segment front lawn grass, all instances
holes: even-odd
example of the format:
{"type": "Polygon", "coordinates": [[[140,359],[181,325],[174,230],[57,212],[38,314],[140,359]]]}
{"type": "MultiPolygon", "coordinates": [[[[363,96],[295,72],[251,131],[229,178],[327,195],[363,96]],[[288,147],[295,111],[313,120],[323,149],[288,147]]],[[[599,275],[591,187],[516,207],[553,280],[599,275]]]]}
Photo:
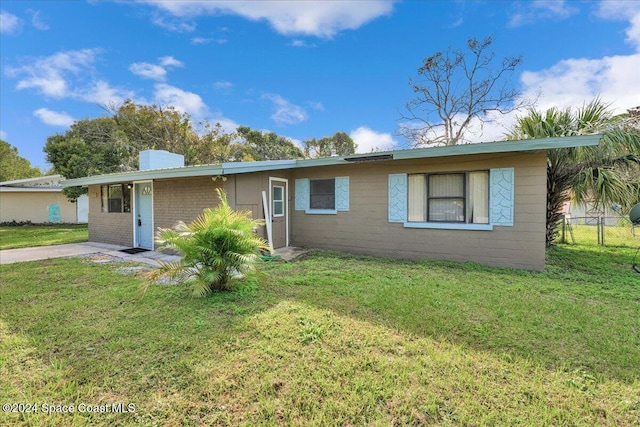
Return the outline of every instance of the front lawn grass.
{"type": "Polygon", "coordinates": [[[82,259],[63,259],[0,266],[0,401],[73,405],[135,404],[134,413],[0,414],[0,424],[45,425],[483,425],[597,425],[628,426],[640,424],[640,276],[630,268],[634,249],[566,246],[549,250],[547,271],[538,273],[443,262],[407,262],[316,251],[302,261],[266,266],[266,275],[246,279],[236,290],[201,299],[190,298],[186,289],[169,285],[151,287],[142,302],[136,298],[141,279],[116,272],[121,265],[98,265],[82,259]]]}
{"type": "Polygon", "coordinates": [[[7,249],[30,247],[85,242],[88,240],[88,228],[87,224],[64,224],[62,225],[34,225],[12,226],[0,226],[0,250],[7,249]]]}

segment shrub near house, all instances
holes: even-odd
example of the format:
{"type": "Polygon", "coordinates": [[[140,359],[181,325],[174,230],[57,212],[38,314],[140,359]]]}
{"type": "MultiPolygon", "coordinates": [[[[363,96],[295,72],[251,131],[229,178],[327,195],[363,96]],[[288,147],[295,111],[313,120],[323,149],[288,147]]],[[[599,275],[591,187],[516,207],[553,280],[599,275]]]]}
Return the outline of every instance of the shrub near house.
{"type": "Polygon", "coordinates": [[[201,215],[188,225],[180,221],[171,229],[159,229],[156,235],[156,241],[160,246],[159,250],[171,250],[179,252],[182,258],[178,261],[164,264],[160,269],[151,273],[146,286],[164,276],[189,286],[194,296],[203,296],[212,292],[230,289],[232,278],[236,275],[245,273],[250,270],[259,259],[259,250],[269,250],[267,242],[255,234],[254,229],[264,221],[252,220],[250,212],[234,211],[229,205],[223,191],[217,190],[220,203],[216,208],[205,209],[201,215]]]}

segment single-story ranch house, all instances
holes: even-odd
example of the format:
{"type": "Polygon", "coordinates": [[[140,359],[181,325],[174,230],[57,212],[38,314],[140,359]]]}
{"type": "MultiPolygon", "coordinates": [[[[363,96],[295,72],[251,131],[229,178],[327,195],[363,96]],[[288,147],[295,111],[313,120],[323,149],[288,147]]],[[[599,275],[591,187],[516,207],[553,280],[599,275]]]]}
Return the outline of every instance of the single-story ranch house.
{"type": "Polygon", "coordinates": [[[154,249],[154,229],[172,227],[178,220],[191,221],[206,208],[218,204],[215,188],[223,188],[233,209],[252,211],[254,218],[265,218],[268,224],[260,231],[274,248],[296,246],[329,249],[395,258],[473,261],[488,265],[540,270],[545,266],[545,226],[547,149],[597,145],[601,135],[460,145],[449,147],[425,148],[315,159],[225,163],[184,167],[182,156],[162,151],[148,150],[140,153],[140,170],[67,180],[63,186],[88,186],[89,204],[89,241],[154,249]]]}

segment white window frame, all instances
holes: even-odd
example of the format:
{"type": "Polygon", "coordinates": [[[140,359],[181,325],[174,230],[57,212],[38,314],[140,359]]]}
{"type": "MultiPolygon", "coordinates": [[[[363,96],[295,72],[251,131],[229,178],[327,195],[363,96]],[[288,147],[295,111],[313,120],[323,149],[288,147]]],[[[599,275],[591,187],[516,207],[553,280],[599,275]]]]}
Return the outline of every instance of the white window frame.
{"type": "Polygon", "coordinates": [[[270,188],[280,188],[281,190],[282,199],[278,200],[277,201],[272,193],[272,207],[271,205],[272,212],[272,216],[275,218],[284,217],[285,215],[286,204],[285,199],[285,191],[286,189],[284,185],[274,185],[270,188]],[[282,202],[282,213],[280,214],[276,214],[275,211],[275,205],[276,201],[282,202]]]}
{"type": "MultiPolygon", "coordinates": [[[[469,222],[468,205],[470,197],[469,194],[470,189],[469,184],[470,174],[474,172],[485,172],[485,170],[470,170],[466,171],[455,171],[439,173],[417,173],[407,175],[407,209],[408,207],[410,194],[409,185],[409,175],[425,175],[425,187],[426,194],[424,195],[425,205],[425,217],[427,221],[421,222],[404,220],[403,224],[404,228],[439,229],[456,230],[468,230],[489,231],[493,230],[493,225],[488,217],[488,223],[475,223],[469,222]],[[428,193],[429,189],[429,177],[437,175],[453,175],[457,174],[464,174],[464,194],[462,198],[464,201],[464,210],[465,222],[447,221],[428,221],[428,204],[430,198],[428,193]]],[[[487,191],[487,207],[490,211],[490,189],[488,184],[487,191]]],[[[488,181],[490,178],[490,170],[486,170],[488,181]]]]}

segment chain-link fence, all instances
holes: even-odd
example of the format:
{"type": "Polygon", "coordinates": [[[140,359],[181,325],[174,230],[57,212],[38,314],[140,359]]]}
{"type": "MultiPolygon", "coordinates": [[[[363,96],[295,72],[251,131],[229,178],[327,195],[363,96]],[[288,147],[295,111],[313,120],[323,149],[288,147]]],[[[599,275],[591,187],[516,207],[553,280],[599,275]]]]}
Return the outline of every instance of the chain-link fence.
{"type": "Polygon", "coordinates": [[[628,219],[621,216],[617,217],[593,216],[585,216],[581,217],[565,216],[561,230],[561,242],[571,244],[635,247],[640,246],[640,226],[634,226],[628,219]]]}

